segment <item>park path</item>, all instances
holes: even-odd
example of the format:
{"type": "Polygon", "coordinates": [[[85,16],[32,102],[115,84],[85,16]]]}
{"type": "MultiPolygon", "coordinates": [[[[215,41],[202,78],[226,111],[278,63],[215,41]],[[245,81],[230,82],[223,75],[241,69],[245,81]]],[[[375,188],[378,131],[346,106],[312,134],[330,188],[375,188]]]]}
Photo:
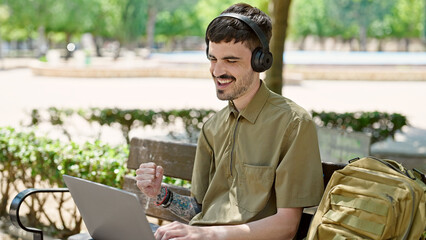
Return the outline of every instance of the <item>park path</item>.
{"type": "MultiPolygon", "coordinates": [[[[208,79],[152,78],[66,78],[34,76],[29,69],[16,69],[14,70],[0,71],[0,126],[10,125],[15,126],[27,118],[25,113],[34,108],[61,107],[73,108],[104,107],[136,108],[143,109],[201,108],[221,109],[226,103],[216,99],[213,82],[208,79]]],[[[327,81],[303,80],[300,85],[292,85],[284,86],[283,95],[293,100],[308,110],[345,112],[350,111],[380,111],[401,113],[407,116],[411,124],[415,127],[426,129],[426,111],[422,105],[426,102],[426,82],[402,81],[327,81]]]]}
{"type": "MultiPolygon", "coordinates": [[[[28,114],[31,109],[52,107],[67,108],[112,107],[162,110],[188,108],[205,108],[218,110],[226,106],[226,102],[221,101],[216,98],[213,81],[209,79],[179,78],[72,78],[36,76],[27,68],[0,71],[0,126],[19,126],[20,122],[29,120],[28,114]]],[[[291,99],[308,110],[344,112],[363,111],[379,111],[391,113],[398,113],[406,115],[411,125],[410,129],[406,128],[403,134],[397,134],[396,142],[392,141],[382,144],[379,148],[395,149],[413,154],[426,155],[426,111],[424,107],[426,100],[426,81],[347,81],[319,80],[301,80],[299,84],[287,85],[283,87],[283,95],[291,99]]],[[[111,134],[108,140],[113,140],[117,135],[111,134]]],[[[150,134],[144,132],[144,137],[150,134]]]]}

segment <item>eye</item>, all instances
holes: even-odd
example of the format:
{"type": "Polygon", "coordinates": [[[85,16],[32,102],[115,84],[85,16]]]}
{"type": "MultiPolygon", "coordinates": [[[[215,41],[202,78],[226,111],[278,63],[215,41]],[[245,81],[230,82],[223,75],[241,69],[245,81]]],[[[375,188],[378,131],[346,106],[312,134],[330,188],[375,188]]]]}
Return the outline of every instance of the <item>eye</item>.
{"type": "Polygon", "coordinates": [[[230,63],[236,63],[237,61],[236,60],[228,59],[227,62],[230,63]]]}

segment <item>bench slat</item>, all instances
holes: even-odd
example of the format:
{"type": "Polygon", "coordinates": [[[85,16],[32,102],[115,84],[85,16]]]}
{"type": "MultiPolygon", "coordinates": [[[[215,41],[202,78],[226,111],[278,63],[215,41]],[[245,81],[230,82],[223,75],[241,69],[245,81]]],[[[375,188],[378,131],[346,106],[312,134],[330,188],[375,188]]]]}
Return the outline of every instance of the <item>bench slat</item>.
{"type": "Polygon", "coordinates": [[[176,143],[151,140],[144,139],[132,138],[130,145],[130,151],[127,168],[132,169],[137,169],[141,163],[154,162],[164,168],[164,175],[187,180],[191,180],[196,149],[196,145],[194,144],[176,143]]]}

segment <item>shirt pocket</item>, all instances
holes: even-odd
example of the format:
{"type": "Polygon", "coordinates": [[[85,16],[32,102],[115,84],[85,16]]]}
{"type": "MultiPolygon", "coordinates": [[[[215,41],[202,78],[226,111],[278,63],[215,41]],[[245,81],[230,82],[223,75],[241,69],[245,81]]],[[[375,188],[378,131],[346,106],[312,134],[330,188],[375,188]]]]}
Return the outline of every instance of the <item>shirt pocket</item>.
{"type": "Polygon", "coordinates": [[[246,164],[242,164],[242,171],[238,174],[237,197],[237,203],[239,207],[247,211],[256,213],[262,210],[266,205],[271,195],[272,187],[274,180],[275,176],[275,172],[273,167],[267,166],[258,166],[246,164]]]}

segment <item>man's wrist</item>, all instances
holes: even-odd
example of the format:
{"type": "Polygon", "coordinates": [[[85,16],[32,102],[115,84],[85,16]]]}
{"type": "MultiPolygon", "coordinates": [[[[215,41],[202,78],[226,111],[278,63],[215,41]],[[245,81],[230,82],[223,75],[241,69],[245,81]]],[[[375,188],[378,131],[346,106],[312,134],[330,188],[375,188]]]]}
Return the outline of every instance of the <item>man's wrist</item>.
{"type": "Polygon", "coordinates": [[[169,190],[166,186],[161,186],[160,192],[161,193],[157,195],[156,205],[159,206],[161,205],[162,206],[165,208],[169,207],[173,199],[173,192],[169,190]]]}
{"type": "Polygon", "coordinates": [[[163,208],[168,208],[171,204],[173,200],[173,192],[170,190],[168,190],[168,196],[166,196],[166,198],[162,205],[163,208]]]}
{"type": "Polygon", "coordinates": [[[167,187],[163,186],[161,186],[160,191],[161,192],[157,195],[156,204],[158,206],[162,204],[163,204],[166,199],[168,190],[167,187]]]}

